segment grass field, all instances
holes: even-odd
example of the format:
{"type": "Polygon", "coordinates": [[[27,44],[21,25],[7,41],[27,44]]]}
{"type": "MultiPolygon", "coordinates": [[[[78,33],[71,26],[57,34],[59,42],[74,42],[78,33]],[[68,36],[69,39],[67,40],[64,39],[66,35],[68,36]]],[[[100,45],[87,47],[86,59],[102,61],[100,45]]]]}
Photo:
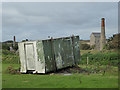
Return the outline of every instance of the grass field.
{"type": "MultiPolygon", "coordinates": [[[[98,53],[100,52],[99,50],[80,50],[80,54],[82,55],[89,52],[93,54],[98,53]]],[[[112,52],[116,53],[120,53],[120,49],[115,50],[117,49],[112,49],[110,50],[105,50],[101,51],[101,52],[105,53],[109,53],[112,52]]]]}
{"type": "MultiPolygon", "coordinates": [[[[2,67],[2,87],[5,88],[118,88],[118,68],[116,67],[110,66],[112,67],[108,70],[106,72],[104,75],[102,73],[98,73],[90,74],[84,73],[78,74],[78,73],[66,76],[64,75],[44,75],[28,74],[10,74],[6,72],[6,69],[11,65],[13,65],[15,69],[19,68],[20,65],[16,64],[3,64],[2,67]]],[[[84,65],[78,65],[82,68],[86,68],[86,66],[84,65]]],[[[101,68],[104,67],[106,66],[101,66],[101,68]]],[[[90,67],[92,66],[87,66],[90,67]]]]}

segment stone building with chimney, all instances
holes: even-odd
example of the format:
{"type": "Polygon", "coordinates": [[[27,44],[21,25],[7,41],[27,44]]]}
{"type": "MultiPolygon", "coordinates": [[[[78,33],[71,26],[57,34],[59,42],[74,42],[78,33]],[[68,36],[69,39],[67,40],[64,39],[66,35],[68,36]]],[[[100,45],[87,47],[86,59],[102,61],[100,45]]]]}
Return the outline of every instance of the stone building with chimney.
{"type": "Polygon", "coordinates": [[[95,48],[93,49],[100,50],[100,39],[101,33],[93,32],[90,37],[90,46],[93,47],[95,48]]]}
{"type": "Polygon", "coordinates": [[[101,33],[99,33],[93,32],[90,36],[90,46],[93,47],[95,48],[93,49],[99,50],[103,50],[104,46],[106,43],[105,29],[105,19],[103,17],[101,20],[101,33]]]}

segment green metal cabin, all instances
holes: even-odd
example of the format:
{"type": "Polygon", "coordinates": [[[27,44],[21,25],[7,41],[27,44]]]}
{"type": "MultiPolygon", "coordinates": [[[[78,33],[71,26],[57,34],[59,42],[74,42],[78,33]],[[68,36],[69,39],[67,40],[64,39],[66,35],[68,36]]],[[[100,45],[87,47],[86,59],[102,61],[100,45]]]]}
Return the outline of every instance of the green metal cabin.
{"type": "Polygon", "coordinates": [[[53,39],[52,38],[47,40],[42,40],[30,41],[22,42],[18,43],[19,50],[19,54],[20,58],[21,66],[20,72],[25,73],[28,71],[33,71],[33,73],[46,73],[51,71],[55,71],[59,69],[65,68],[66,67],[75,65],[79,63],[80,61],[80,53],[79,40],[79,36],[74,36],[70,37],[66,37],[53,39]]]}

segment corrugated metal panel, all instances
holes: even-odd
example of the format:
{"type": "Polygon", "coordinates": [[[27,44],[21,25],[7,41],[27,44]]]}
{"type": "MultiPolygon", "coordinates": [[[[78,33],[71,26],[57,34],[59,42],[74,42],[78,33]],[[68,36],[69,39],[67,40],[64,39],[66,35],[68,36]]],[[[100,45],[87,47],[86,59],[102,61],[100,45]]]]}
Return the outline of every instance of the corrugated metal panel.
{"type": "Polygon", "coordinates": [[[79,36],[74,36],[76,37],[72,37],[73,41],[73,50],[75,63],[76,64],[80,63],[80,49],[79,36]]]}
{"type": "Polygon", "coordinates": [[[72,42],[71,38],[67,38],[69,39],[63,39],[63,50],[64,58],[63,56],[64,60],[63,58],[64,63],[64,67],[70,66],[74,64],[74,63],[73,59],[74,61],[73,53],[72,42]]]}
{"type": "Polygon", "coordinates": [[[43,40],[43,44],[44,48],[43,46],[44,51],[45,63],[46,72],[47,72],[55,70],[55,66],[53,58],[52,54],[53,56],[52,51],[52,45],[51,40],[43,40]]]}
{"type": "Polygon", "coordinates": [[[58,40],[54,40],[53,45],[54,43],[54,49],[55,61],[57,69],[59,69],[63,67],[63,56],[62,49],[63,51],[62,40],[60,39],[58,40]]]}

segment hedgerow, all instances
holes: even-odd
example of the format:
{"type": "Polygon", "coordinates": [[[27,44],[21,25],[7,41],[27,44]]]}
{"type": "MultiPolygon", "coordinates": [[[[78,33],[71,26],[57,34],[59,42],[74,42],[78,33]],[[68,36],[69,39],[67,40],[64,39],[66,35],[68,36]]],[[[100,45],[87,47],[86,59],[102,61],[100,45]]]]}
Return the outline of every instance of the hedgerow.
{"type": "Polygon", "coordinates": [[[120,54],[116,53],[111,53],[113,52],[109,53],[111,52],[107,53],[98,53],[94,54],[88,53],[81,55],[81,59],[80,63],[82,64],[86,64],[87,62],[87,58],[88,56],[88,60],[89,64],[94,64],[107,65],[107,64],[114,65],[118,65],[119,56],[120,54]]]}
{"type": "Polygon", "coordinates": [[[2,63],[7,63],[14,64],[18,64],[19,62],[19,56],[15,54],[17,53],[15,51],[3,50],[2,51],[2,63]]]}

